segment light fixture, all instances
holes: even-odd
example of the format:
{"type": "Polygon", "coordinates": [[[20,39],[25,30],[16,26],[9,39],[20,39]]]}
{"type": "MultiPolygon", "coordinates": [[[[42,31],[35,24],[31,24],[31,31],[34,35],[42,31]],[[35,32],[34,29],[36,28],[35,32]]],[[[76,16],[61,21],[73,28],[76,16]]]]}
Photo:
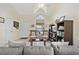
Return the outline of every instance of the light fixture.
{"type": "Polygon", "coordinates": [[[42,4],[38,4],[39,9],[40,8],[42,8],[46,5],[42,4]]]}
{"type": "Polygon", "coordinates": [[[47,13],[47,9],[45,5],[46,4],[40,3],[40,5],[39,3],[34,11],[34,13],[38,13],[36,12],[40,11],[40,9],[44,11],[44,13],[47,13]]]}

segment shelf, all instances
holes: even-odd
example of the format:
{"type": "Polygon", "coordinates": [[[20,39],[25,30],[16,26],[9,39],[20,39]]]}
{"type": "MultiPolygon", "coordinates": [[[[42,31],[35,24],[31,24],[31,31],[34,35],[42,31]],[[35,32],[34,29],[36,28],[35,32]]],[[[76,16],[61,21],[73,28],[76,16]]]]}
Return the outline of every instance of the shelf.
{"type": "Polygon", "coordinates": [[[64,30],[57,30],[60,31],[64,32],[64,30]]]}
{"type": "Polygon", "coordinates": [[[59,33],[60,34],[57,33],[57,41],[59,40],[62,41],[59,39],[64,38],[65,43],[67,41],[69,41],[69,45],[73,45],[73,20],[65,20],[63,21],[62,21],[58,23],[57,24],[57,30],[59,33]],[[63,35],[61,34],[64,33],[63,35]],[[61,27],[60,28],[60,26],[61,26],[61,27]],[[63,27],[64,27],[64,28],[63,29],[63,27]]]}
{"type": "Polygon", "coordinates": [[[52,27],[56,26],[54,24],[50,24],[49,27],[50,27],[49,30],[49,40],[52,41],[50,40],[56,41],[53,39],[56,39],[56,33],[53,29],[55,28],[52,27]]]}

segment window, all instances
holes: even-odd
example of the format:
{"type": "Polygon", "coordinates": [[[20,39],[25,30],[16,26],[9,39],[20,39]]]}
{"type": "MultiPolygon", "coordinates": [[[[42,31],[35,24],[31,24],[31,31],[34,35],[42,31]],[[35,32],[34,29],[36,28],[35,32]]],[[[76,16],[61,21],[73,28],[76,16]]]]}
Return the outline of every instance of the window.
{"type": "Polygon", "coordinates": [[[36,20],[44,20],[44,19],[43,15],[38,15],[36,18],[36,20]]]}
{"type": "Polygon", "coordinates": [[[44,21],[44,16],[40,14],[36,16],[36,29],[38,34],[39,32],[38,36],[43,34],[44,26],[43,22],[44,23],[43,19],[44,21]]]}

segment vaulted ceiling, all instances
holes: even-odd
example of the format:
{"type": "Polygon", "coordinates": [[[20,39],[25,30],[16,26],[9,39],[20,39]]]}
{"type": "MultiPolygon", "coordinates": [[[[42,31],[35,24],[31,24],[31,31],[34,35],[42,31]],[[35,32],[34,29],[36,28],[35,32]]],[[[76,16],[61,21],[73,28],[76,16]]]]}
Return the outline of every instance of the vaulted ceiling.
{"type": "Polygon", "coordinates": [[[38,6],[39,3],[2,3],[0,4],[0,11],[2,11],[2,14],[4,13],[5,14],[7,12],[7,13],[10,13],[10,12],[15,15],[14,16],[16,16],[16,13],[18,16],[23,16],[23,17],[26,17],[28,19],[28,18],[34,19],[35,15],[37,15],[38,14],[38,12],[36,12],[34,13],[35,10],[37,9],[39,9],[39,13],[43,13],[43,15],[45,15],[45,18],[49,20],[53,19],[55,17],[56,18],[59,14],[61,17],[62,15],[71,16],[73,15],[79,14],[78,12],[75,12],[75,10],[79,10],[79,8],[78,8],[79,4],[75,4],[75,3],[73,4],[73,3],[70,4],[70,3],[69,4],[67,3],[67,4],[61,4],[61,3],[43,3],[44,4],[44,6],[42,5],[41,6],[38,6]],[[42,7],[41,9],[40,7],[42,7]],[[5,12],[5,11],[7,11],[5,12]]]}
{"type": "MultiPolygon", "coordinates": [[[[20,15],[24,15],[25,16],[29,15],[32,16],[35,14],[34,12],[37,7],[38,4],[34,3],[17,3],[19,4],[15,3],[13,4],[11,4],[16,10],[19,14],[20,15]]],[[[45,14],[50,15],[54,15],[58,9],[60,5],[55,3],[56,4],[52,3],[48,3],[44,4],[47,10],[47,13],[45,14]]]]}

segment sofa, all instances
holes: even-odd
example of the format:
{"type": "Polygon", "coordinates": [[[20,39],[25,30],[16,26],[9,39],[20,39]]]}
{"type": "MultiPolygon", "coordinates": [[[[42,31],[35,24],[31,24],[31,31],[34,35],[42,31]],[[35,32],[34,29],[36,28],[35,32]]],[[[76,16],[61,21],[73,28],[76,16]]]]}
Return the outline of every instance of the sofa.
{"type": "Polygon", "coordinates": [[[40,46],[28,46],[24,48],[24,55],[53,55],[54,54],[53,49],[52,47],[40,46]]]}
{"type": "Polygon", "coordinates": [[[54,54],[53,49],[52,47],[47,47],[43,46],[45,47],[37,46],[27,46],[25,47],[0,47],[0,55],[53,55],[54,54]]]}
{"type": "Polygon", "coordinates": [[[51,46],[52,46],[54,50],[54,54],[57,55],[59,51],[60,46],[61,47],[68,46],[69,43],[67,42],[51,42],[51,46]]]}
{"type": "Polygon", "coordinates": [[[72,45],[68,45],[68,42],[57,42],[59,43],[55,42],[52,42],[51,46],[52,46],[54,50],[54,54],[57,55],[79,55],[79,46],[72,45]]]}
{"type": "Polygon", "coordinates": [[[79,55],[79,47],[75,46],[63,46],[59,48],[57,55],[79,55]]]}
{"type": "Polygon", "coordinates": [[[45,43],[48,45],[44,46],[43,42],[38,42],[38,45],[37,42],[32,43],[35,45],[31,46],[30,42],[25,42],[27,43],[21,42],[19,42],[9,41],[7,46],[3,47],[0,47],[0,55],[53,55],[54,54],[54,50],[53,49],[49,44],[50,43],[45,43]],[[40,43],[41,45],[39,45],[40,43]],[[41,44],[41,43],[42,43],[43,44],[41,44]]]}
{"type": "Polygon", "coordinates": [[[0,55],[22,55],[23,49],[22,47],[16,48],[14,48],[10,47],[12,48],[8,47],[0,47],[0,55]]]}

